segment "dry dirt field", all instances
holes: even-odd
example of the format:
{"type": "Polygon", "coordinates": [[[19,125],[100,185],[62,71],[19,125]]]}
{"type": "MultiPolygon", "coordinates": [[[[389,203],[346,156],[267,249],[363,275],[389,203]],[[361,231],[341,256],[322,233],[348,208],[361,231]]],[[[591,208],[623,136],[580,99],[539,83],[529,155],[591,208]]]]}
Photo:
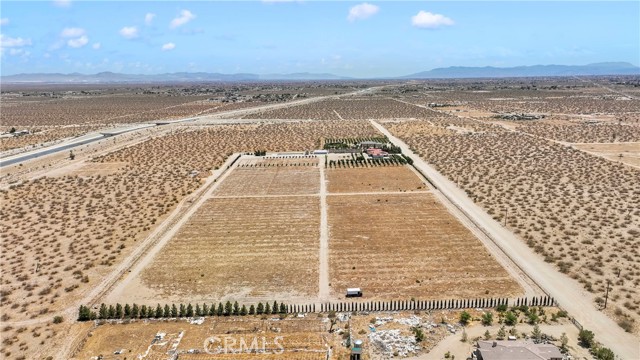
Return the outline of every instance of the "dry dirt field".
{"type": "Polygon", "coordinates": [[[0,224],[2,248],[0,255],[0,311],[5,322],[37,317],[72,305],[128,255],[183,198],[201,186],[203,180],[232,153],[265,149],[271,151],[286,151],[316,148],[321,137],[362,137],[379,135],[367,121],[339,122],[326,121],[277,124],[226,125],[193,128],[186,126],[176,127],[175,131],[93,159],[86,166],[95,169],[105,163],[107,168],[117,164],[118,171],[92,173],[88,172],[61,174],[16,184],[0,192],[0,224]]]}
{"type": "Polygon", "coordinates": [[[290,195],[317,194],[319,190],[319,180],[318,159],[314,156],[297,156],[292,158],[278,158],[254,160],[240,160],[238,166],[214,193],[218,196],[250,196],[273,195],[290,195]]]}
{"type": "Polygon", "coordinates": [[[457,221],[432,194],[415,194],[328,196],[329,219],[331,239],[329,244],[330,278],[332,291],[335,297],[341,297],[347,287],[361,287],[365,295],[364,299],[405,299],[413,297],[417,299],[500,297],[519,295],[522,289],[492,257],[480,242],[470,231],[457,221]]]}
{"type": "MultiPolygon", "coordinates": [[[[308,197],[295,197],[213,198],[207,201],[158,255],[150,266],[141,275],[143,284],[158,292],[158,299],[173,298],[182,299],[205,298],[209,300],[226,299],[241,299],[245,301],[256,301],[260,299],[290,299],[315,296],[318,291],[318,268],[319,204],[316,196],[308,197]]],[[[141,297],[144,293],[141,288],[137,295],[141,297]]]]}
{"type": "Polygon", "coordinates": [[[598,155],[608,159],[612,161],[616,161],[640,168],[640,142],[633,143],[626,143],[604,144],[593,143],[579,144],[573,144],[574,147],[580,150],[598,155]]]}
{"type": "Polygon", "coordinates": [[[350,168],[335,168],[327,169],[326,174],[328,185],[328,191],[331,193],[374,192],[392,192],[401,191],[406,192],[419,191],[423,191],[427,189],[426,185],[422,182],[410,168],[405,166],[395,166],[391,167],[383,167],[361,168],[356,169],[350,168]]]}
{"type": "Polygon", "coordinates": [[[74,360],[87,360],[102,354],[104,360],[131,358],[158,360],[167,358],[167,352],[172,350],[180,354],[179,359],[302,359],[326,359],[326,351],[331,335],[326,332],[328,325],[327,319],[319,318],[290,318],[281,320],[277,318],[250,317],[207,318],[202,325],[192,324],[185,320],[155,321],[139,321],[126,324],[105,324],[94,328],[82,347],[73,357],[74,360]],[[220,339],[213,345],[223,345],[226,340],[230,349],[239,351],[241,340],[249,347],[255,337],[257,341],[257,348],[262,349],[263,342],[265,350],[273,352],[278,351],[283,347],[284,353],[277,356],[259,356],[247,354],[204,354],[204,345],[211,336],[220,339]],[[155,335],[160,332],[167,334],[163,339],[152,344],[155,335]],[[122,355],[113,355],[115,350],[125,350],[122,355]],[[188,354],[189,350],[198,350],[201,354],[188,354]],[[236,346],[231,345],[235,341],[236,346]]]}

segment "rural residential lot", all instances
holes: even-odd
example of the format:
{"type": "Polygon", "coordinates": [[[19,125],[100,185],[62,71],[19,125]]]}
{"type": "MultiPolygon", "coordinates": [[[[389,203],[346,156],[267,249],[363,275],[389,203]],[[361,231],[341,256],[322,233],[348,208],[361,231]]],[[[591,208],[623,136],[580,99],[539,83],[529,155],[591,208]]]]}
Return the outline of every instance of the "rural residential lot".
{"type": "MultiPolygon", "coordinates": [[[[105,87],[44,85],[2,88],[1,158],[36,153],[77,136],[147,125],[56,152],[26,158],[0,168],[0,294],[1,332],[0,357],[10,359],[125,359],[245,359],[342,359],[348,355],[347,339],[364,338],[366,359],[408,356],[440,360],[446,351],[467,351],[446,336],[461,336],[460,308],[413,309],[424,301],[508,300],[511,309],[518,299],[553,298],[555,303],[535,308],[535,321],[529,309],[514,308],[521,321],[518,332],[531,332],[526,323],[537,324],[558,343],[561,332],[569,336],[569,354],[590,357],[577,341],[579,326],[592,331],[599,342],[623,359],[640,359],[640,81],[637,76],[604,77],[466,80],[228,84],[105,87]],[[275,348],[275,336],[283,336],[284,354],[202,354],[203,341],[227,333],[239,339],[260,334],[275,348]],[[424,328],[429,338],[406,354],[382,348],[374,331],[395,331],[409,337],[414,326],[424,328]],[[123,308],[118,320],[101,318],[101,305],[123,308]],[[411,302],[412,309],[374,310],[365,306],[411,302]],[[248,309],[275,302],[284,308],[269,315],[248,309]],[[217,306],[243,304],[246,311],[218,314],[217,306]],[[174,316],[171,306],[192,305],[190,316],[174,316]],[[77,322],[81,305],[100,319],[77,322]],[[356,310],[327,311],[326,304],[360,305],[356,310]],[[363,297],[344,298],[348,288],[360,288],[363,297]],[[137,310],[141,307],[160,310],[148,319],[137,310]]],[[[495,324],[506,314],[487,304],[472,307],[470,334],[485,334],[480,320],[485,311],[496,313],[495,324]]]]}

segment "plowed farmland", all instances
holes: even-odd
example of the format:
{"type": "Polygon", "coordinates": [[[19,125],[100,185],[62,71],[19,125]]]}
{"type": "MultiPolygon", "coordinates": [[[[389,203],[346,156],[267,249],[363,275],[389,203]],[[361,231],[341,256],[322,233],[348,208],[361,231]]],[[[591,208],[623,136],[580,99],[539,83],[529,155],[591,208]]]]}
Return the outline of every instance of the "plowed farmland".
{"type": "Polygon", "coordinates": [[[379,194],[375,195],[328,196],[330,230],[331,236],[329,255],[331,287],[334,294],[340,295],[349,287],[361,287],[367,299],[406,299],[410,297],[435,299],[450,297],[506,296],[520,293],[520,287],[492,257],[478,240],[444,208],[442,204],[431,194],[379,194]]]}
{"type": "Polygon", "coordinates": [[[154,261],[142,274],[143,283],[163,295],[204,296],[214,299],[226,297],[235,298],[279,298],[316,295],[318,288],[318,270],[319,207],[317,197],[278,197],[274,198],[214,198],[206,202],[175,238],[171,240],[154,261]]]}
{"type": "Polygon", "coordinates": [[[257,162],[249,160],[240,162],[239,167],[223,182],[216,192],[217,196],[245,196],[268,195],[307,194],[317,193],[319,189],[319,180],[318,159],[314,157],[302,157],[289,159],[278,158],[268,159],[257,162]]]}
{"type": "Polygon", "coordinates": [[[355,169],[351,168],[331,168],[326,171],[328,183],[329,183],[328,190],[332,193],[340,193],[361,192],[408,191],[406,192],[425,190],[426,186],[409,167],[402,166],[386,167],[360,168],[355,169]]]}

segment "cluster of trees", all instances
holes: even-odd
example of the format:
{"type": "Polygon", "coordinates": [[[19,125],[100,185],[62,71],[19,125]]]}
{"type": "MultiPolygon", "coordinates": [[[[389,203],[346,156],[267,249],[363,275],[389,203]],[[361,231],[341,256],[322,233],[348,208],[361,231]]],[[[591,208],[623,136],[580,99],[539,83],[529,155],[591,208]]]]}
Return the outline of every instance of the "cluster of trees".
{"type": "Polygon", "coordinates": [[[245,305],[240,306],[237,301],[233,303],[227,301],[224,305],[221,301],[218,305],[196,304],[195,307],[191,304],[175,304],[162,306],[158,303],[155,307],[144,305],[140,306],[136,304],[131,305],[127,304],[123,306],[119,304],[108,306],[102,303],[97,313],[86,306],[81,305],[79,309],[78,321],[86,321],[98,319],[117,319],[172,318],[185,318],[197,316],[237,316],[271,314],[286,314],[288,311],[288,306],[283,303],[278,304],[275,300],[272,304],[266,303],[260,303],[256,306],[252,305],[248,307],[245,305]]]}
{"type": "Polygon", "coordinates": [[[580,346],[590,349],[591,354],[598,360],[615,360],[615,354],[608,348],[603,347],[595,340],[595,336],[593,332],[589,330],[584,329],[579,332],[578,339],[580,346]]]}
{"type": "Polygon", "coordinates": [[[267,150],[255,150],[254,153],[255,156],[265,156],[267,152],[265,151],[267,150]]]}
{"type": "MultiPolygon", "coordinates": [[[[520,312],[525,316],[529,324],[534,325],[541,321],[546,321],[546,316],[544,308],[542,306],[534,307],[529,307],[525,305],[515,306],[508,310],[507,305],[501,305],[495,308],[499,313],[501,323],[510,326],[514,326],[518,321],[520,312]]],[[[554,316],[556,321],[558,317],[567,316],[566,312],[560,312],[554,316]]]]}
{"type": "MultiPolygon", "coordinates": [[[[529,307],[525,305],[515,306],[510,309],[505,303],[495,308],[499,317],[498,322],[507,326],[515,326],[519,321],[521,312],[525,317],[528,324],[535,325],[542,321],[546,322],[547,318],[543,306],[535,307],[529,307]]],[[[479,319],[484,326],[489,326],[493,324],[494,320],[494,315],[492,311],[488,311],[483,313],[479,319]]],[[[460,315],[459,319],[459,323],[464,326],[468,325],[472,318],[471,314],[464,310],[460,315]]],[[[566,311],[561,310],[561,311],[552,314],[552,321],[556,321],[560,318],[569,316],[566,311]]]]}

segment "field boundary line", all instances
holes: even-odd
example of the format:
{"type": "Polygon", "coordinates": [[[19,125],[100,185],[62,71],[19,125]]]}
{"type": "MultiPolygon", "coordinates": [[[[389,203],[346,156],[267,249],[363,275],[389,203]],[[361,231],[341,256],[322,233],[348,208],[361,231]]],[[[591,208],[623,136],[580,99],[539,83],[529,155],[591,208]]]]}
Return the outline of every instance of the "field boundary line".
{"type": "Polygon", "coordinates": [[[325,167],[323,163],[319,165],[320,179],[320,190],[319,194],[320,208],[319,260],[319,285],[319,292],[318,296],[320,300],[328,299],[330,294],[329,277],[329,229],[328,220],[327,197],[327,188],[325,174],[325,167]]]}

